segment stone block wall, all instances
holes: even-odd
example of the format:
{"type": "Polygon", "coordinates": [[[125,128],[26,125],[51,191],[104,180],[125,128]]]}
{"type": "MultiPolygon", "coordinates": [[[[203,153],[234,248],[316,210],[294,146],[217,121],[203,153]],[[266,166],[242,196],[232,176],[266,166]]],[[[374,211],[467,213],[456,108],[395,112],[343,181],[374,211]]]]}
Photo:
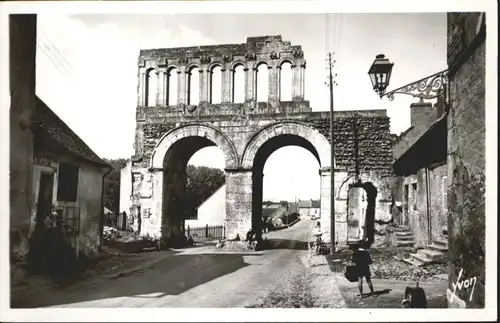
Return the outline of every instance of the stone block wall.
{"type": "MultiPolygon", "coordinates": [[[[262,186],[261,173],[266,159],[275,150],[290,144],[301,146],[309,150],[318,160],[319,167],[323,173],[321,191],[321,208],[323,231],[330,222],[330,177],[331,167],[329,129],[331,115],[327,112],[313,112],[304,96],[305,61],[301,47],[282,40],[280,36],[248,37],[246,44],[239,44],[142,50],[139,56],[139,77],[135,154],[131,167],[131,184],[122,182],[125,188],[132,186],[132,196],[137,196],[137,201],[123,202],[121,208],[127,209],[126,205],[139,204],[152,210],[150,218],[141,229],[158,231],[158,221],[165,230],[170,220],[163,219],[164,213],[173,211],[171,194],[180,195],[182,168],[197,150],[210,145],[217,145],[224,153],[226,176],[226,235],[231,236],[244,234],[257,219],[257,213],[261,212],[262,186]],[[237,65],[243,65],[245,73],[245,103],[235,103],[230,96],[234,89],[231,75],[237,65]],[[269,69],[269,94],[267,102],[257,102],[256,89],[257,68],[261,64],[267,64],[269,69]],[[280,68],[287,61],[292,67],[292,101],[280,101],[280,68]],[[222,67],[222,103],[213,104],[209,96],[210,74],[216,66],[222,67]],[[189,103],[187,87],[190,70],[195,67],[200,69],[200,102],[195,105],[189,103]],[[169,91],[166,77],[172,69],[177,69],[178,77],[177,104],[169,104],[166,99],[169,91]],[[147,173],[153,173],[152,193],[147,196],[136,193],[142,186],[147,173]],[[150,104],[148,83],[152,77],[158,81],[157,95],[150,104]]],[[[385,110],[337,111],[334,116],[334,139],[336,169],[339,173],[336,183],[356,173],[362,174],[371,181],[381,183],[389,179],[392,174],[392,150],[388,118],[385,110]]],[[[347,210],[343,206],[338,213],[338,232],[343,235],[347,228],[344,214],[347,210]]],[[[378,197],[383,204],[390,200],[385,192],[378,197]]],[[[378,211],[385,212],[390,208],[381,205],[378,211]]],[[[388,218],[385,213],[380,218],[388,218]]]]}
{"type": "Polygon", "coordinates": [[[448,22],[448,62],[449,70],[450,110],[448,116],[448,203],[449,263],[450,267],[448,297],[448,307],[484,308],[486,295],[484,289],[486,283],[485,270],[485,189],[485,78],[486,14],[479,12],[470,13],[466,12],[454,13],[449,12],[447,16],[448,22]],[[462,279],[478,277],[472,298],[470,288],[464,288],[453,293],[453,285],[462,269],[462,279]]]}

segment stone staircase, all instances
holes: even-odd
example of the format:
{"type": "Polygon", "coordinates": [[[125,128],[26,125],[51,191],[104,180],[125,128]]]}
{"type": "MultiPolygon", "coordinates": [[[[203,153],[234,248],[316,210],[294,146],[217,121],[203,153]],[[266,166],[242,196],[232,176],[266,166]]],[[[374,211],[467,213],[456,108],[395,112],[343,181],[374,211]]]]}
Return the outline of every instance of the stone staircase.
{"type": "Polygon", "coordinates": [[[422,267],[431,264],[444,262],[446,259],[446,254],[448,250],[448,242],[447,229],[443,228],[443,236],[433,241],[434,242],[426,247],[427,248],[417,250],[417,253],[411,254],[409,258],[402,260],[407,263],[418,267],[422,267]]]}
{"type": "Polygon", "coordinates": [[[412,231],[407,227],[403,226],[393,227],[392,229],[394,233],[395,237],[395,246],[412,247],[414,244],[414,239],[412,231]]]}

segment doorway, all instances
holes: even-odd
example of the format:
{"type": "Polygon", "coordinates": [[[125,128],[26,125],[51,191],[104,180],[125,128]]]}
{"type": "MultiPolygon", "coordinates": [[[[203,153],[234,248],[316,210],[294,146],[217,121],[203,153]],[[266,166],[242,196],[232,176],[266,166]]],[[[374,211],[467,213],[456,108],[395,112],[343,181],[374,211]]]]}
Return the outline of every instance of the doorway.
{"type": "Polygon", "coordinates": [[[53,188],[54,178],[54,174],[50,172],[42,172],[40,178],[39,191],[37,203],[36,224],[36,229],[43,227],[43,223],[47,216],[51,215],[52,209],[53,188]]]}

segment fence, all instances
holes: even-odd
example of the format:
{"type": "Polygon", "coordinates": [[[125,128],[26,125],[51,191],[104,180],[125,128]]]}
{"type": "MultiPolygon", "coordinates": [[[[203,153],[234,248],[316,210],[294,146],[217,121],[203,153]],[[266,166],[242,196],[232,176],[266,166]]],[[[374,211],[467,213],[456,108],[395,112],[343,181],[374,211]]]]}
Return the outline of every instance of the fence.
{"type": "Polygon", "coordinates": [[[66,243],[74,249],[78,258],[79,250],[79,244],[80,222],[80,208],[77,206],[62,206],[57,209],[57,227],[60,231],[66,243]]]}
{"type": "Polygon", "coordinates": [[[192,236],[194,240],[203,240],[220,239],[224,238],[225,233],[224,231],[224,227],[223,225],[219,225],[213,226],[205,225],[207,226],[196,227],[192,227],[188,226],[187,229],[187,234],[192,236]]]}

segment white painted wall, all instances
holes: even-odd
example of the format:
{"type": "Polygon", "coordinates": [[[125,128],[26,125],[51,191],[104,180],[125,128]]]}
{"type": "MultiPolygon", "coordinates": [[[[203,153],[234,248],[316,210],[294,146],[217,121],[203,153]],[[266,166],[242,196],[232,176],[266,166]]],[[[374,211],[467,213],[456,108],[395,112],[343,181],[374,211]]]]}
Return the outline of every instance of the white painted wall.
{"type": "Polygon", "coordinates": [[[191,227],[195,227],[208,225],[212,226],[219,225],[223,225],[226,215],[226,207],[225,203],[226,195],[226,185],[221,186],[215,193],[199,206],[197,210],[197,220],[185,220],[185,229],[188,225],[191,227]]]}

